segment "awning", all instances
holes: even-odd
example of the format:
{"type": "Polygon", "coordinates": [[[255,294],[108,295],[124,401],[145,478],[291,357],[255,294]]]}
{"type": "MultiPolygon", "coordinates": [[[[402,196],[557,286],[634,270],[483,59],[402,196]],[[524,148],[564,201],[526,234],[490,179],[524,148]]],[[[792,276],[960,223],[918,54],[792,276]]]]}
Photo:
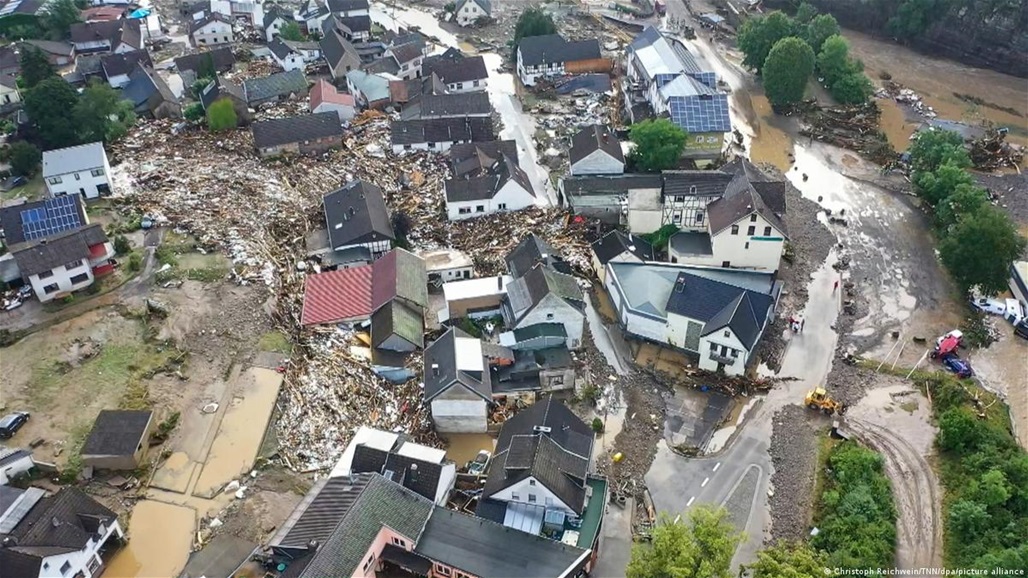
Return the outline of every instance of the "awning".
{"type": "Polygon", "coordinates": [[[151,14],[151,10],[144,8],[139,8],[130,13],[129,19],[138,19],[145,18],[151,14]]]}
{"type": "Polygon", "coordinates": [[[429,560],[413,552],[410,552],[393,544],[387,544],[383,549],[381,556],[382,560],[390,562],[404,569],[422,576],[427,576],[431,570],[432,564],[429,560]]]}

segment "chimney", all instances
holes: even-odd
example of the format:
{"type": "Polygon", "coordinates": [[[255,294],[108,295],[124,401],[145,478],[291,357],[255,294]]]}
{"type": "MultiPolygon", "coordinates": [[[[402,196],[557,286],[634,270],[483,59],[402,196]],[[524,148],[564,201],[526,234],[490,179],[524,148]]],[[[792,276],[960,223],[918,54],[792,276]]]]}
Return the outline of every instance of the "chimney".
{"type": "Polygon", "coordinates": [[[438,377],[439,373],[439,365],[434,363],[431,366],[432,371],[434,376],[438,377]]]}
{"type": "Polygon", "coordinates": [[[503,287],[503,275],[498,275],[497,278],[497,289],[501,291],[502,291],[503,287]]]}
{"type": "Polygon", "coordinates": [[[410,469],[410,479],[411,483],[416,483],[418,478],[418,471],[417,473],[418,468],[417,464],[411,464],[410,469]]]}

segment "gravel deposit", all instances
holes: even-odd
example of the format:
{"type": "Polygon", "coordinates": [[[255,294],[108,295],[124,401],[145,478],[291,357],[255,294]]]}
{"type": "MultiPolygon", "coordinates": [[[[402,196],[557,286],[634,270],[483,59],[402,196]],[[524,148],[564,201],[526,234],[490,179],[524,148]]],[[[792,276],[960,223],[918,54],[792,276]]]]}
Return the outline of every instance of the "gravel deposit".
{"type": "Polygon", "coordinates": [[[813,492],[818,449],[817,432],[811,421],[812,413],[797,404],[781,408],[773,417],[773,432],[769,451],[773,468],[771,483],[773,492],[769,500],[771,520],[771,537],[773,541],[788,540],[803,540],[809,535],[810,521],[814,497],[813,492]]]}

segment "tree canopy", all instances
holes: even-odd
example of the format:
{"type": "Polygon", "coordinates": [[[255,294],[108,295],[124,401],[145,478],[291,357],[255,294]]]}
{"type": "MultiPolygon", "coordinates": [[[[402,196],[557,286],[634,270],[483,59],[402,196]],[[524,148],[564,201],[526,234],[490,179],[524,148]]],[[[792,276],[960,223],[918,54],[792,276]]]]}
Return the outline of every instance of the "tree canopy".
{"type": "Polygon", "coordinates": [[[823,553],[802,542],[796,543],[780,542],[768,548],[758,552],[756,562],[745,566],[746,570],[750,571],[751,578],[809,578],[820,575],[828,565],[827,556],[823,553]]]}
{"type": "Polygon", "coordinates": [[[552,19],[548,14],[537,8],[528,8],[522,12],[515,26],[513,45],[514,55],[513,59],[516,60],[516,54],[517,48],[522,38],[534,36],[539,36],[553,34],[557,34],[557,29],[555,24],[552,19]]]}
{"type": "Polygon", "coordinates": [[[93,142],[100,141],[111,143],[123,137],[136,121],[132,103],[121,98],[121,94],[105,82],[92,82],[83,92],[75,106],[73,116],[77,124],[81,142],[93,142]]]}
{"type": "Polygon", "coordinates": [[[960,288],[966,292],[977,286],[982,291],[989,294],[995,294],[1007,289],[1010,263],[1018,259],[1025,247],[1025,240],[1005,213],[989,205],[983,205],[972,213],[964,216],[950,229],[939,245],[940,258],[960,288]]]}
{"type": "Polygon", "coordinates": [[[833,98],[838,102],[842,104],[858,104],[866,102],[874,93],[874,89],[870,80],[861,72],[854,72],[844,76],[836,81],[830,88],[830,92],[833,98]]]}
{"type": "Polygon", "coordinates": [[[794,36],[796,32],[796,25],[787,15],[779,11],[774,11],[765,16],[749,18],[740,29],[737,37],[738,45],[744,54],[743,64],[761,73],[766,60],[775,44],[786,37],[794,36]]]}
{"type": "Polygon", "coordinates": [[[799,6],[794,16],[795,21],[801,24],[808,24],[814,17],[818,15],[819,11],[816,7],[807,2],[803,2],[799,6]]]}
{"type": "Polygon", "coordinates": [[[8,155],[12,173],[18,175],[29,177],[33,175],[38,167],[41,160],[41,154],[38,148],[28,142],[22,141],[18,141],[10,145],[8,155]]]}
{"type": "Polygon", "coordinates": [[[959,185],[972,185],[975,181],[965,170],[950,160],[948,160],[933,171],[915,172],[913,180],[917,194],[934,208],[953,194],[959,185]]]}
{"type": "Polygon", "coordinates": [[[238,122],[236,113],[232,102],[228,99],[221,99],[210,105],[207,111],[207,119],[208,127],[211,131],[216,132],[231,129],[236,127],[238,122]]]}
{"type": "Polygon", "coordinates": [[[848,53],[849,47],[845,39],[839,35],[832,35],[825,40],[817,57],[817,67],[820,75],[823,79],[826,86],[830,87],[836,82],[847,75],[856,72],[854,63],[849,57],[848,53]]]}
{"type": "Polygon", "coordinates": [[[956,132],[937,129],[931,129],[918,132],[908,151],[911,159],[911,167],[914,172],[932,172],[944,163],[949,162],[961,168],[971,167],[971,160],[964,146],[963,137],[956,132]]]}
{"type": "Polygon", "coordinates": [[[74,89],[60,77],[55,76],[43,80],[28,92],[24,98],[25,108],[37,131],[40,139],[47,148],[61,148],[78,144],[77,127],[74,115],[75,106],[78,101],[78,96],[74,89]]]}
{"type": "Polygon", "coordinates": [[[21,47],[22,52],[20,58],[21,76],[24,87],[29,89],[34,87],[43,80],[51,77],[56,76],[56,72],[45,54],[33,45],[25,43],[21,47]]]}
{"type": "Polygon", "coordinates": [[[291,21],[282,26],[279,36],[282,40],[297,41],[303,41],[305,38],[297,22],[291,21]]]}
{"type": "Polygon", "coordinates": [[[778,41],[771,50],[763,66],[763,74],[765,91],[770,102],[775,106],[788,105],[802,100],[810,74],[813,72],[815,56],[810,46],[799,38],[789,37],[778,41]]]}
{"type": "Polygon", "coordinates": [[[736,548],[743,536],[736,532],[727,518],[727,511],[722,508],[715,509],[708,506],[697,506],[688,512],[686,521],[672,521],[664,514],[652,532],[652,543],[633,545],[631,557],[626,573],[628,578],[730,578],[730,564],[736,548]]]}
{"type": "Polygon", "coordinates": [[[70,37],[70,26],[77,22],[81,22],[80,10],[76,5],[74,0],[54,0],[47,5],[47,12],[43,19],[45,27],[53,40],[63,40],[70,37]]]}
{"type": "Polygon", "coordinates": [[[686,133],[669,119],[662,118],[646,120],[632,125],[629,133],[630,139],[635,145],[630,155],[630,160],[637,169],[643,171],[657,171],[674,168],[677,166],[685,146],[687,137],[686,133]]]}
{"type": "Polygon", "coordinates": [[[935,219],[938,230],[945,233],[967,215],[973,215],[980,208],[988,203],[988,193],[980,187],[971,184],[959,183],[935,208],[935,219]]]}
{"type": "Polygon", "coordinates": [[[822,14],[816,16],[806,25],[805,38],[807,42],[816,54],[820,51],[825,41],[829,38],[840,34],[841,30],[835,18],[829,14],[822,14]]]}

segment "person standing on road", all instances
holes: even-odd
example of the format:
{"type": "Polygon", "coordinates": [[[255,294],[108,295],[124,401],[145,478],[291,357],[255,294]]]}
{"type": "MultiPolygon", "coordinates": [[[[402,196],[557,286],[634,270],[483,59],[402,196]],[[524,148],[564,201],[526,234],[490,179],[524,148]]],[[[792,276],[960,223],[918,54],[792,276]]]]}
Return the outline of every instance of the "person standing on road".
{"type": "Polygon", "coordinates": [[[839,285],[839,281],[837,279],[834,283],[833,288],[833,295],[837,290],[839,285]]]}

